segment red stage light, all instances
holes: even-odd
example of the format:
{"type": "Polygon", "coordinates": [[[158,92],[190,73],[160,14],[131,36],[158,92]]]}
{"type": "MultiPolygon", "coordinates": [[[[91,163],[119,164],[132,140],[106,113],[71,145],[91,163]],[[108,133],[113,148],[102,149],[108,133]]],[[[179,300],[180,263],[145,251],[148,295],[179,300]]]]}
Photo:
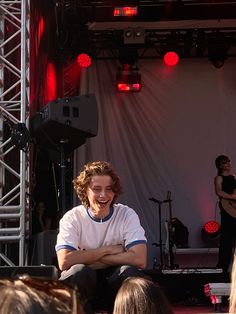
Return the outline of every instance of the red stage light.
{"type": "Polygon", "coordinates": [[[178,61],[179,61],[179,57],[177,53],[172,51],[170,51],[166,53],[165,54],[163,58],[164,62],[167,66],[173,66],[177,65],[178,61]]]}
{"type": "Polygon", "coordinates": [[[140,92],[142,87],[141,80],[141,75],[138,71],[131,68],[131,70],[129,65],[123,65],[123,70],[119,70],[119,71],[116,76],[116,86],[118,91],[121,92],[140,92]]]}
{"type": "Polygon", "coordinates": [[[204,229],[207,234],[209,234],[213,235],[219,232],[220,230],[220,226],[218,222],[214,221],[208,221],[206,224],[205,222],[204,229]]]}
{"type": "Polygon", "coordinates": [[[213,247],[218,246],[221,232],[219,223],[217,221],[213,221],[211,220],[204,224],[201,234],[202,235],[202,239],[208,246],[209,247],[213,247]]]}
{"type": "Polygon", "coordinates": [[[141,84],[137,83],[117,83],[117,87],[118,91],[123,92],[139,92],[141,89],[141,84]]]}
{"type": "Polygon", "coordinates": [[[84,53],[82,53],[78,55],[77,60],[78,63],[81,67],[86,68],[90,66],[92,62],[91,58],[88,54],[84,53]]]}
{"type": "Polygon", "coordinates": [[[124,16],[129,17],[138,15],[137,14],[137,7],[130,7],[126,6],[128,7],[115,7],[113,11],[113,16],[124,16]]]}
{"type": "Polygon", "coordinates": [[[45,86],[44,95],[45,103],[46,103],[50,101],[55,100],[56,97],[57,87],[56,71],[55,66],[53,63],[49,63],[47,64],[46,75],[45,86]]]}

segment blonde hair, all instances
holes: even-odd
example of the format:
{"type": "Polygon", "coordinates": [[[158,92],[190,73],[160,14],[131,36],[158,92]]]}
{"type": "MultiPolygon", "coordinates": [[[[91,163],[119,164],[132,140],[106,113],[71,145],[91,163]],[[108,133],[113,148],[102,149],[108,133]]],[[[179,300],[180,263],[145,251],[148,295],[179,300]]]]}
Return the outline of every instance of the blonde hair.
{"type": "Polygon", "coordinates": [[[73,295],[68,291],[75,291],[71,288],[64,287],[59,283],[60,287],[56,289],[57,281],[54,282],[54,293],[47,289],[47,281],[32,278],[28,275],[24,275],[25,277],[21,279],[0,279],[0,314],[59,314],[63,313],[80,314],[84,314],[82,306],[77,303],[77,299],[75,300],[73,295]],[[39,280],[41,288],[39,290],[39,280]],[[43,291],[44,287],[45,282],[45,291],[43,291]],[[33,285],[36,283],[35,288],[33,285]]]}
{"type": "Polygon", "coordinates": [[[111,188],[115,195],[114,196],[113,201],[111,205],[113,205],[118,196],[122,193],[122,189],[120,179],[119,177],[113,169],[111,164],[105,161],[95,161],[97,162],[92,162],[88,163],[85,165],[83,170],[73,181],[74,188],[81,202],[84,206],[88,208],[89,207],[89,203],[87,195],[87,189],[90,183],[93,176],[106,176],[104,175],[110,176],[112,181],[112,185],[111,188]]]}
{"type": "Polygon", "coordinates": [[[229,313],[236,313],[236,256],[234,253],[234,258],[232,267],[231,278],[231,287],[229,301],[229,313]]]}

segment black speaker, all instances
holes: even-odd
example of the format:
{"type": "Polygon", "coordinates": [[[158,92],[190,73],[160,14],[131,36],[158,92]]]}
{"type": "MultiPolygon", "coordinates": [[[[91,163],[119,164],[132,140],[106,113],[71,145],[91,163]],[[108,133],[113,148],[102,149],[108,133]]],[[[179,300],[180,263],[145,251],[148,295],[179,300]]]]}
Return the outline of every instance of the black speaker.
{"type": "Polygon", "coordinates": [[[58,280],[58,271],[56,267],[52,265],[48,266],[6,266],[0,267],[0,277],[3,278],[14,278],[18,275],[27,274],[33,277],[39,277],[46,278],[54,280],[58,280]]]}
{"type": "Polygon", "coordinates": [[[66,151],[69,152],[85,143],[86,138],[97,136],[98,126],[98,114],[96,98],[94,94],[89,94],[87,95],[77,96],[70,98],[63,98],[50,102],[30,120],[30,127],[31,135],[36,138],[36,143],[44,147],[55,150],[59,150],[60,145],[63,144],[66,151]]]}

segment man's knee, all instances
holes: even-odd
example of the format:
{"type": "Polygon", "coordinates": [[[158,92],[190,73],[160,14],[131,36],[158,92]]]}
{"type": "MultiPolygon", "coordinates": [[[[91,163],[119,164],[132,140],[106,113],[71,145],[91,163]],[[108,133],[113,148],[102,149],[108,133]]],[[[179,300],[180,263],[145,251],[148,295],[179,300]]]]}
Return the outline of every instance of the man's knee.
{"type": "Polygon", "coordinates": [[[143,273],[142,270],[139,269],[134,266],[128,265],[123,265],[121,266],[116,268],[116,269],[112,275],[108,278],[108,282],[111,287],[116,291],[118,290],[124,280],[129,277],[143,277],[147,278],[148,276],[143,273]]]}
{"type": "Polygon", "coordinates": [[[84,288],[89,296],[95,289],[96,285],[96,272],[91,268],[85,265],[81,264],[76,264],[72,266],[67,270],[62,272],[59,280],[61,280],[71,285],[76,286],[80,289],[78,290],[84,290],[84,288]]]}
{"type": "Polygon", "coordinates": [[[138,277],[143,276],[142,270],[141,270],[134,266],[128,265],[122,265],[120,268],[120,275],[121,275],[126,278],[129,277],[133,277],[137,276],[138,277]]]}

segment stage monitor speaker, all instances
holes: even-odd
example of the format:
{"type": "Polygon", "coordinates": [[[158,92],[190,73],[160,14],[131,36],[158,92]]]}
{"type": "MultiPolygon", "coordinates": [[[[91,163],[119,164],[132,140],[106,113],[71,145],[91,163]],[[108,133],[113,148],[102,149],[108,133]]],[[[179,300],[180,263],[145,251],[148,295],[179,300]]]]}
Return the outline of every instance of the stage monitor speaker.
{"type": "Polygon", "coordinates": [[[36,138],[36,143],[44,147],[54,150],[59,150],[61,143],[63,143],[66,152],[70,152],[85,143],[86,138],[97,136],[98,126],[98,112],[96,99],[94,94],[89,94],[87,95],[77,96],[70,98],[63,98],[50,102],[30,120],[30,127],[31,135],[36,138]]]}
{"type": "Polygon", "coordinates": [[[57,268],[53,265],[45,266],[47,265],[43,266],[6,266],[0,267],[0,278],[14,278],[18,275],[27,274],[33,277],[39,277],[46,278],[54,280],[58,280],[58,272],[57,268]]]}

